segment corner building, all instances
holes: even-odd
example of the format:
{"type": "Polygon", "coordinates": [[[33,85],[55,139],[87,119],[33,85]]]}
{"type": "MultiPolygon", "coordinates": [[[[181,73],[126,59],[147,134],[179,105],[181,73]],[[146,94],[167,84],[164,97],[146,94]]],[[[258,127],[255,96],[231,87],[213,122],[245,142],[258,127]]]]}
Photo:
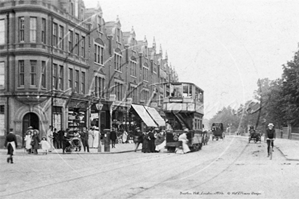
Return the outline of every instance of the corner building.
{"type": "Polygon", "coordinates": [[[0,6],[0,119],[0,139],[2,144],[9,128],[13,128],[18,138],[18,142],[22,146],[26,130],[30,125],[39,130],[41,136],[45,135],[49,125],[53,125],[57,130],[69,128],[75,130],[83,126],[100,125],[100,129],[110,128],[114,122],[127,123],[130,113],[129,111],[131,104],[140,104],[154,107],[159,111],[162,107],[163,98],[168,92],[168,88],[164,88],[161,83],[172,81],[178,81],[178,77],[174,69],[168,65],[167,55],[163,58],[161,47],[157,54],[155,39],[150,49],[146,38],[142,41],[137,41],[134,29],[124,33],[121,28],[121,23],[118,18],[114,21],[105,22],[101,8],[86,9],[82,0],[59,0],[55,1],[43,0],[21,0],[15,1],[1,0],[0,6]],[[100,111],[99,104],[103,105],[100,111]]]}

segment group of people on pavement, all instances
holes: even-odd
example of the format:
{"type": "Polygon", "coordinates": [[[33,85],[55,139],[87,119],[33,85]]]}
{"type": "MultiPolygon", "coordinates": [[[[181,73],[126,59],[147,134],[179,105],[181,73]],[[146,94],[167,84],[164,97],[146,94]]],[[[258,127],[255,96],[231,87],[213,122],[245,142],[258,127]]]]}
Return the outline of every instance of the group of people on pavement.
{"type": "Polygon", "coordinates": [[[118,130],[118,128],[114,127],[112,127],[112,131],[110,133],[109,138],[112,145],[112,148],[116,148],[116,143],[123,143],[121,144],[129,143],[128,139],[129,137],[127,131],[124,129],[118,130]]]}
{"type": "Polygon", "coordinates": [[[144,131],[143,134],[138,126],[136,129],[136,137],[135,142],[136,146],[135,150],[136,152],[140,144],[142,144],[142,152],[145,153],[153,153],[161,151],[165,146],[165,141],[166,143],[165,136],[165,132],[158,128],[156,128],[148,129],[148,131],[144,131]]]}
{"type": "MultiPolygon", "coordinates": [[[[63,153],[70,143],[70,137],[78,137],[80,141],[80,145],[82,145],[84,150],[85,151],[89,152],[90,145],[93,147],[98,147],[99,132],[94,129],[93,127],[88,131],[86,127],[84,127],[79,131],[72,132],[68,129],[65,131],[58,132],[59,136],[61,132],[63,136],[62,140],[58,135],[59,139],[54,139],[57,135],[55,134],[56,130],[51,126],[50,126],[45,138],[44,136],[41,141],[40,138],[39,131],[30,126],[26,132],[25,139],[25,148],[28,154],[38,154],[38,150],[40,146],[44,153],[46,153],[56,148],[62,147],[63,153]]],[[[140,144],[142,144],[142,153],[153,153],[161,151],[165,147],[166,143],[166,135],[164,130],[157,128],[148,129],[148,131],[141,132],[140,128],[137,126],[135,134],[136,135],[135,142],[136,146],[135,150],[136,152],[140,144]]],[[[12,129],[11,128],[5,139],[5,146],[7,149],[8,158],[7,156],[7,162],[13,163],[13,156],[17,147],[17,138],[12,129]]],[[[273,150],[274,142],[276,135],[273,123],[269,123],[268,128],[265,133],[265,139],[267,143],[267,151],[269,157],[269,150],[273,150]]],[[[188,141],[187,137],[188,129],[185,129],[183,133],[178,137],[178,141],[182,141],[182,149],[183,153],[191,152],[188,145],[188,141]]],[[[117,138],[116,130],[117,129],[113,128],[110,134],[110,140],[112,140],[112,147],[115,148],[115,142],[117,138]]],[[[122,138],[127,138],[127,132],[125,131],[122,136],[122,138]]]]}
{"type": "Polygon", "coordinates": [[[75,151],[81,151],[81,148],[83,148],[83,151],[86,152],[90,152],[90,148],[97,148],[99,143],[98,138],[99,140],[99,131],[96,130],[95,127],[90,128],[90,130],[87,129],[87,127],[82,127],[81,129],[74,131],[67,129],[66,130],[64,133],[63,149],[63,153],[64,153],[71,147],[75,147],[75,151]]]}
{"type": "Polygon", "coordinates": [[[41,143],[39,130],[35,129],[31,126],[29,126],[27,132],[26,130],[24,141],[25,139],[25,148],[28,154],[32,154],[32,153],[37,155],[38,154],[38,150],[40,147],[41,143]]]}

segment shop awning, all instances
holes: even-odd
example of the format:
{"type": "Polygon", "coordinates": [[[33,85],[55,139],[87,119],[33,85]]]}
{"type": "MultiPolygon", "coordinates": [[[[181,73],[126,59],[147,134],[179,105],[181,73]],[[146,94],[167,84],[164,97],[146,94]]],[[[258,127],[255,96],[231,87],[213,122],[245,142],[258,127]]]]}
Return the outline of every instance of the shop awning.
{"type": "Polygon", "coordinates": [[[157,127],[157,126],[148,113],[145,108],[141,105],[136,105],[132,104],[132,106],[136,112],[143,121],[148,127],[157,127]]]}
{"type": "Polygon", "coordinates": [[[161,127],[161,126],[165,126],[165,122],[164,120],[157,111],[156,109],[150,107],[144,106],[144,107],[148,112],[154,121],[161,127]]]}

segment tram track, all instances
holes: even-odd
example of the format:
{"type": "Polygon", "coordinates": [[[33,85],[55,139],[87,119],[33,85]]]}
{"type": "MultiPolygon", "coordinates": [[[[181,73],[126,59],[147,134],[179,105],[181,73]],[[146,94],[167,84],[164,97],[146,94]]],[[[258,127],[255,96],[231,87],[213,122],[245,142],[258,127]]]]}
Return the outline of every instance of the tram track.
{"type": "MultiPolygon", "coordinates": [[[[197,165],[187,170],[183,171],[175,176],[173,176],[167,179],[153,185],[152,186],[139,191],[136,193],[132,194],[126,198],[132,198],[148,191],[162,185],[162,184],[169,183],[173,181],[176,181],[177,183],[176,176],[186,176],[183,178],[179,178],[179,180],[183,180],[191,177],[195,177],[194,175],[192,176],[192,174],[196,174],[198,175],[210,166],[212,166],[227,150],[226,151],[216,158],[205,167],[200,169],[199,171],[195,171],[195,172],[187,176],[183,175],[186,173],[192,170],[192,171],[199,167],[201,165],[197,165]]],[[[250,143],[247,143],[242,150],[238,156],[225,168],[215,175],[211,177],[207,180],[196,186],[188,187],[192,190],[216,178],[223,173],[238,160],[245,151],[249,144],[250,143]]],[[[231,140],[234,141],[235,137],[231,140]]]]}
{"type": "MultiPolygon", "coordinates": [[[[93,167],[89,169],[82,168],[84,169],[80,170],[76,169],[76,173],[82,174],[83,173],[89,171],[89,172],[93,171],[97,171],[95,172],[90,173],[92,174],[77,176],[79,177],[74,177],[70,179],[60,181],[56,181],[51,183],[49,183],[20,191],[8,194],[0,195],[0,196],[5,197],[17,195],[22,193],[29,192],[47,187],[62,184],[69,182],[70,182],[93,176],[111,172],[122,169],[127,168],[125,167],[135,166],[149,162],[156,161],[160,159],[166,158],[165,156],[160,156],[158,153],[154,158],[144,157],[134,158],[136,162],[132,163],[132,158],[130,161],[126,160],[124,160],[107,164],[102,164],[100,168],[98,167],[93,167]],[[120,165],[119,167],[111,169],[105,170],[101,170],[101,168],[110,168],[115,165],[120,165]],[[127,164],[120,164],[121,162],[127,164]]],[[[176,157],[176,154],[171,154],[171,156],[167,158],[176,157]]],[[[52,174],[47,174],[50,175],[52,174]]]]}
{"type": "MultiPolygon", "coordinates": [[[[136,193],[132,194],[125,198],[131,198],[136,196],[142,193],[149,191],[149,190],[159,186],[166,183],[172,183],[182,181],[188,178],[194,177],[194,174],[198,174],[200,173],[217,161],[224,153],[222,153],[222,154],[215,158],[211,158],[203,162],[199,165],[196,165],[185,170],[173,176],[155,184],[147,188],[144,188],[136,193]],[[185,173],[186,173],[188,172],[191,174],[187,176],[185,174],[183,178],[176,179],[176,176],[181,176],[185,173]],[[199,169],[201,170],[196,170],[196,168],[201,167],[204,166],[204,168],[199,169]]],[[[192,161],[186,162],[182,162],[181,164],[177,164],[176,167],[171,170],[166,171],[174,174],[174,172],[178,166],[179,167],[191,163],[195,163],[194,159],[190,160],[192,161]]],[[[143,180],[151,177],[153,174],[148,174],[150,175],[143,175],[143,179],[142,179],[137,182],[134,183],[136,184],[143,183],[143,180]]],[[[132,185],[133,184],[129,183],[127,184],[117,188],[120,189],[124,189],[128,190],[132,185]]],[[[109,191],[102,193],[102,195],[107,196],[111,194],[111,190],[107,190],[109,191]]],[[[160,173],[155,173],[154,175],[162,173],[165,173],[165,171],[160,171],[160,173]]],[[[232,141],[234,140],[233,138],[232,141]]]]}
{"type": "MultiPolygon", "coordinates": [[[[79,180],[93,178],[91,179],[96,179],[97,176],[103,176],[103,174],[109,175],[109,173],[118,172],[122,170],[130,167],[134,167],[139,168],[139,165],[147,165],[147,163],[160,161],[162,159],[173,160],[170,162],[176,163],[176,167],[183,166],[185,164],[189,164],[194,162],[192,159],[202,157],[201,150],[200,151],[184,155],[174,154],[156,154],[150,158],[148,157],[150,156],[131,158],[130,161],[126,160],[117,161],[110,163],[103,163],[99,168],[98,166],[88,167],[88,169],[84,168],[80,170],[76,169],[76,172],[81,173],[81,175],[76,177],[72,177],[68,179],[42,184],[42,185],[23,190],[13,193],[1,195],[7,197],[14,196],[27,193],[28,192],[32,192],[37,190],[41,190],[47,187],[47,189],[56,186],[62,186],[67,183],[74,182],[79,180]],[[179,163],[184,156],[193,156],[189,162],[185,162],[179,163]],[[86,175],[82,175],[82,171],[84,173],[90,173],[86,175]]],[[[133,197],[139,194],[147,191],[161,184],[177,180],[176,177],[200,167],[200,165],[195,165],[193,167],[181,172],[176,175],[161,182],[157,183],[150,187],[140,191],[130,196],[133,197]]],[[[215,161],[218,157],[216,158],[210,158],[205,161],[200,164],[205,167],[215,161]]],[[[152,175],[156,175],[157,173],[151,173],[148,175],[144,175],[143,178],[137,180],[138,183],[146,179],[151,177],[152,175]]],[[[129,187],[133,184],[129,183],[125,183],[127,184],[118,187],[118,189],[124,189],[129,187]]],[[[101,196],[105,196],[111,193],[111,189],[101,192],[101,196]]],[[[165,175],[169,175],[166,173],[173,173],[176,169],[175,167],[174,169],[165,171],[165,175]]],[[[80,155],[84,163],[85,162],[89,162],[84,157],[80,155]]],[[[87,191],[92,191],[92,189],[88,189],[87,191]]],[[[192,172],[191,175],[196,174],[192,172]]],[[[96,165],[98,164],[92,163],[96,165]]]]}

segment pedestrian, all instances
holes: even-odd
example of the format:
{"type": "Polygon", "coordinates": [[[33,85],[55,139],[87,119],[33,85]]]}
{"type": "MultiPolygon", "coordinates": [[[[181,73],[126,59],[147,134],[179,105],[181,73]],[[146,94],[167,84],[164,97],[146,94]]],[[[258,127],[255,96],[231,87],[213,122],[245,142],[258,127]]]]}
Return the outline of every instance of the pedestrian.
{"type": "Polygon", "coordinates": [[[43,154],[47,155],[48,152],[51,147],[49,143],[47,142],[46,137],[43,137],[40,143],[42,151],[43,154]]]}
{"type": "Polygon", "coordinates": [[[53,141],[53,129],[52,125],[50,125],[48,130],[47,133],[46,137],[47,135],[47,140],[49,143],[51,148],[50,148],[49,152],[52,152],[53,148],[54,150],[53,141]]]}
{"type": "Polygon", "coordinates": [[[30,154],[32,153],[32,148],[31,144],[33,131],[32,132],[32,128],[33,127],[29,126],[27,132],[26,130],[26,135],[24,141],[25,139],[25,148],[29,155],[30,154]]]}
{"type": "Polygon", "coordinates": [[[54,128],[53,133],[53,147],[57,149],[58,149],[58,133],[56,128],[54,128]]]}
{"type": "Polygon", "coordinates": [[[136,146],[135,151],[136,152],[140,144],[143,144],[143,136],[144,136],[142,132],[141,132],[139,127],[137,127],[136,130],[135,136],[136,134],[135,138],[135,142],[136,146]]]}
{"type": "Polygon", "coordinates": [[[116,129],[114,127],[110,133],[110,139],[112,142],[112,148],[115,148],[116,139],[117,139],[116,129]]]}
{"type": "Polygon", "coordinates": [[[93,147],[94,141],[94,132],[92,126],[88,132],[88,139],[89,147],[93,148],[94,146],[93,147]]]}
{"type": "Polygon", "coordinates": [[[178,137],[178,141],[181,141],[182,143],[182,149],[184,154],[190,152],[190,150],[188,144],[189,140],[187,138],[187,134],[189,131],[187,128],[183,130],[185,131],[178,137]]]}
{"type": "Polygon", "coordinates": [[[62,129],[58,131],[57,134],[57,148],[60,149],[63,147],[63,141],[64,133],[64,129],[63,131],[62,129]]]}
{"type": "Polygon", "coordinates": [[[166,130],[170,131],[173,130],[171,125],[169,121],[167,119],[166,122],[166,130]]]}
{"type": "Polygon", "coordinates": [[[88,137],[88,135],[89,137],[88,132],[86,127],[83,127],[82,132],[80,134],[81,139],[84,150],[85,153],[85,151],[89,152],[89,148],[88,137]]]}
{"type": "Polygon", "coordinates": [[[70,146],[69,137],[69,129],[67,128],[64,132],[63,130],[62,145],[62,151],[63,153],[67,152],[71,152],[68,150],[70,146]]]}
{"type": "Polygon", "coordinates": [[[158,132],[155,136],[156,136],[155,143],[155,152],[160,152],[160,150],[164,149],[166,145],[164,132],[162,131],[158,132]]]}
{"type": "Polygon", "coordinates": [[[93,147],[98,148],[100,141],[99,143],[100,135],[99,129],[96,129],[96,127],[92,127],[93,129],[94,139],[93,143],[93,147]]]}
{"type": "Polygon", "coordinates": [[[148,136],[149,136],[149,140],[148,145],[149,143],[149,149],[151,153],[154,153],[155,151],[155,136],[154,136],[156,131],[158,131],[158,128],[156,128],[154,129],[149,131],[148,136]]]}
{"type": "Polygon", "coordinates": [[[128,134],[124,128],[124,130],[122,136],[122,141],[123,145],[125,143],[127,143],[128,134]]]}
{"type": "Polygon", "coordinates": [[[143,134],[143,138],[142,151],[144,153],[149,153],[150,152],[149,145],[150,138],[147,131],[146,130],[143,134]]]}
{"type": "Polygon", "coordinates": [[[15,152],[18,145],[17,144],[17,139],[15,134],[14,133],[12,128],[11,128],[9,133],[7,135],[5,139],[5,144],[4,144],[7,149],[7,155],[8,155],[7,159],[7,163],[9,163],[9,161],[12,165],[13,163],[13,156],[15,152]]]}
{"type": "Polygon", "coordinates": [[[37,155],[38,153],[38,151],[40,140],[38,132],[35,128],[33,131],[32,142],[31,142],[33,153],[37,155]]]}

